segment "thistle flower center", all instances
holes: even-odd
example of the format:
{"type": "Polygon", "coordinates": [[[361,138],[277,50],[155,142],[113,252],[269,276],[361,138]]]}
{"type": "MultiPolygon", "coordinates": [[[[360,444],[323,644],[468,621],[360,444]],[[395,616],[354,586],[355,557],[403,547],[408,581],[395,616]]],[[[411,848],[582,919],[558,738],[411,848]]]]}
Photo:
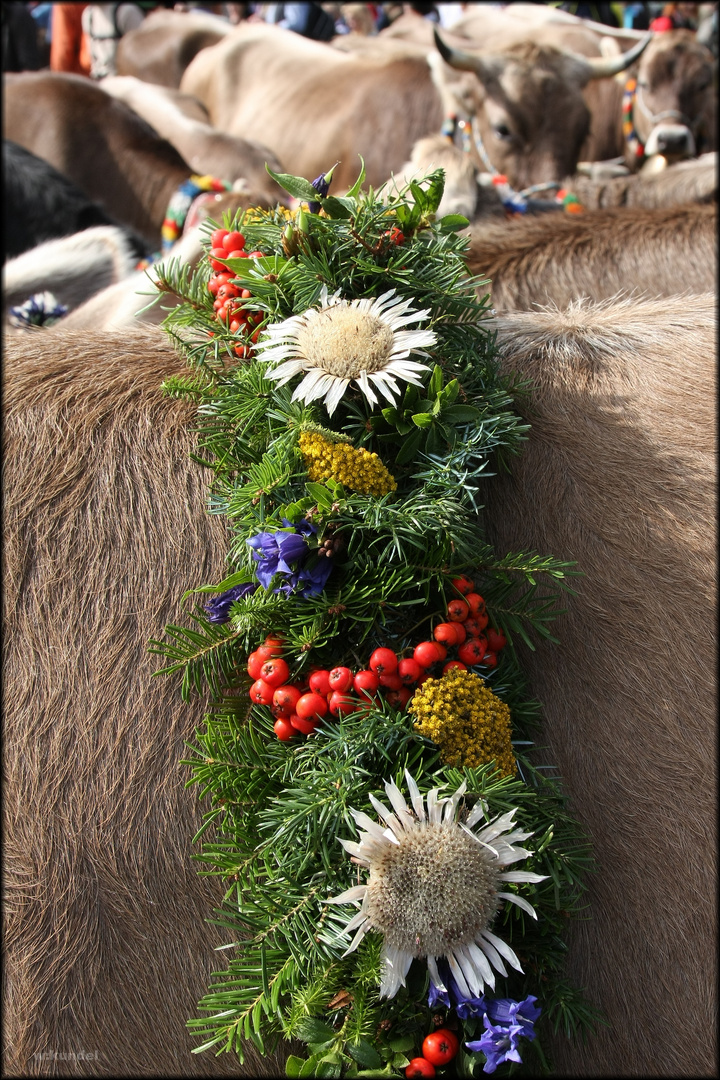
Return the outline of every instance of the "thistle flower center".
{"type": "Polygon", "coordinates": [[[475,938],[479,931],[489,926],[499,906],[496,894],[500,869],[482,845],[454,824],[431,824],[427,823],[403,834],[399,844],[385,845],[381,856],[371,863],[368,887],[368,912],[372,926],[384,934],[387,944],[415,956],[442,956],[475,938]]]}
{"type": "Polygon", "coordinates": [[[391,354],[394,338],[393,330],[377,317],[349,305],[339,304],[320,311],[302,326],[297,335],[299,350],[306,359],[306,366],[322,369],[339,378],[350,379],[357,377],[363,369],[369,373],[381,370],[386,366],[391,354]]]}

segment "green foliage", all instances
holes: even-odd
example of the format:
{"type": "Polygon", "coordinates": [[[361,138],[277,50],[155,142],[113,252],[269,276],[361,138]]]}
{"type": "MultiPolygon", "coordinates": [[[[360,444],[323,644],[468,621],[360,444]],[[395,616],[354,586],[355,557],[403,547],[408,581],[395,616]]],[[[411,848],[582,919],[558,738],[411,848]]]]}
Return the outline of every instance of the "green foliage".
{"type": "MultiPolygon", "coordinates": [[[[161,673],[182,672],[181,696],[206,692],[211,700],[204,725],[188,748],[193,785],[209,806],[197,838],[200,873],[221,877],[228,889],[214,920],[226,930],[226,970],[218,971],[190,1026],[202,1041],[196,1050],[242,1054],[247,1039],[266,1053],[282,1038],[306,1043],[307,1055],[288,1057],[287,1076],[399,1076],[431,1027],[427,965],[415,959],[404,987],[390,1000],[379,998],[382,938],[370,932],[347,957],[347,909],[326,902],[358,881],[357,871],[338,842],[357,835],[352,810],[375,814],[369,796],[384,797],[383,782],[411,773],[423,794],[435,786],[449,792],[466,782],[465,809],[482,797],[491,817],[516,807],[517,823],[534,834],[528,867],[547,878],[521,890],[538,912],[537,924],[515,905],[504,904],[494,927],[523,959],[524,972],[498,977],[495,996],[537,996],[544,1010],[523,1071],[547,1072],[542,1032],[562,1029],[570,1038],[590,1030],[598,1017],[563,975],[565,922],[582,914],[584,876],[593,866],[587,842],[568,810],[557,779],[533,763],[533,739],[540,726],[540,705],[528,698],[514,644],[551,636],[562,590],[568,593],[573,564],[532,552],[496,554],[485,538],[482,501],[486,483],[522,447],[527,431],[514,406],[531,388],[502,374],[481,280],[466,274],[464,218],[435,219],[445,179],[439,170],[393,199],[362,189],[364,169],[355,186],[344,197],[321,196],[305,178],[275,176],[294,197],[322,205],[322,212],[246,211],[224,225],[241,230],[261,258],[225,259],[263,328],[301,314],[338,290],[348,300],[372,299],[391,289],[428,315],[425,326],[435,333],[420,386],[404,381],[393,401],[374,405],[352,381],[332,416],[321,402],[293,399],[301,374],[279,386],[261,351],[238,359],[236,346],[255,346],[245,329],[234,333],[214,319],[206,261],[193,274],[172,263],[160,272],[160,289],[183,299],[163,324],[187,358],[191,373],[166,381],[165,391],[197,403],[195,460],[213,473],[207,509],[226,518],[231,532],[225,578],[186,595],[190,626],[172,626],[150,649],[165,659],[161,673]],[[477,769],[447,767],[437,746],[416,732],[407,713],[378,697],[370,708],[321,723],[310,738],[276,739],[270,709],[248,701],[247,657],[269,633],[281,633],[292,679],[302,685],[311,666],[365,668],[372,649],[383,644],[406,656],[442,620],[459,574],[469,575],[485,599],[491,625],[504,631],[509,642],[487,682],[511,710],[518,774],[502,777],[492,761],[477,769]],[[331,573],[322,589],[304,589],[280,567],[266,584],[233,601],[222,623],[198,599],[256,581],[261,567],[248,541],[260,534],[276,542],[303,527],[310,569],[331,553],[331,573]],[[297,441],[305,431],[379,455],[397,484],[383,496],[369,496],[336,479],[311,480],[297,441]]],[[[454,1064],[459,1076],[477,1075],[484,1058],[463,1050],[454,1064]]],[[[464,1021],[464,1039],[482,1034],[481,1019],[464,1021]]]]}

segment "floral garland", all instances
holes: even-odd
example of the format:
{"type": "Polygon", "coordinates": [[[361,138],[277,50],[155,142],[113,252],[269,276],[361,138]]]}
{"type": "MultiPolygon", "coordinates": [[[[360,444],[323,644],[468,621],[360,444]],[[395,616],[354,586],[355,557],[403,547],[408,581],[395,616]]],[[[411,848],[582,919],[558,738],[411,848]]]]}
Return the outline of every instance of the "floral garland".
{"type": "Polygon", "coordinates": [[[201,834],[200,862],[228,885],[219,920],[230,930],[228,971],[217,975],[190,1026],[203,1038],[198,1050],[242,1054],[248,1039],[264,1054],[286,1039],[306,1043],[306,1054],[287,1057],[287,1076],[469,1076],[515,1069],[548,1072],[547,1036],[562,1030],[569,1038],[592,1030],[596,1011],[563,975],[565,921],[582,910],[583,874],[593,867],[586,837],[568,812],[558,784],[530,759],[540,706],[527,698],[514,644],[535,634],[547,637],[572,565],[544,555],[496,554],[483,538],[482,491],[495,464],[520,450],[526,431],[512,405],[529,387],[508,381],[498,367],[484,281],[467,276],[462,216],[435,217],[445,179],[439,170],[394,198],[362,189],[365,170],[343,198],[329,195],[330,172],[314,180],[272,174],[301,204],[299,210],[244,211],[221,227],[207,224],[208,257],[194,274],[173,261],[158,271],[158,289],[182,298],[163,325],[188,358],[191,374],[166,381],[165,392],[197,401],[198,460],[215,473],[208,509],[226,516],[232,532],[225,580],[202,586],[190,612],[193,628],[173,626],[151,648],[166,658],[165,672],[183,671],[182,695],[209,689],[212,701],[190,763],[194,783],[211,802],[201,834]]]}

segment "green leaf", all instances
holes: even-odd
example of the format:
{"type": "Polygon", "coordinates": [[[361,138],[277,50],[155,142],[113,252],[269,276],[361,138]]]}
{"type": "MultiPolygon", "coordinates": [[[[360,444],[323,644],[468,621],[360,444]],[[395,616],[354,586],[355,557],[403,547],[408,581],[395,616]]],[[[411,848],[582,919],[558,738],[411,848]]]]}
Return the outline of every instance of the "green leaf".
{"type": "Polygon", "coordinates": [[[292,196],[298,199],[306,201],[321,201],[318,191],[312,185],[306,178],[284,173],[276,173],[266,164],[266,169],[272,178],[292,196]]]}
{"type": "Polygon", "coordinates": [[[304,1064],[304,1059],[291,1054],[286,1061],[286,1076],[294,1080],[300,1077],[301,1073],[301,1069],[304,1064]]]}
{"type": "Polygon", "coordinates": [[[350,219],[355,211],[355,204],[346,197],[341,197],[329,196],[322,200],[319,199],[316,192],[316,201],[321,201],[323,210],[333,219],[350,219]]]}
{"type": "Polygon", "coordinates": [[[456,423],[464,423],[471,422],[477,419],[481,416],[480,410],[472,406],[466,405],[451,405],[443,409],[443,419],[449,420],[456,423]]]}
{"type": "Polygon", "coordinates": [[[438,224],[440,231],[444,233],[455,232],[467,227],[470,223],[468,219],[461,215],[457,214],[449,214],[440,219],[438,224]]]}
{"type": "Polygon", "coordinates": [[[318,1067],[318,1061],[317,1056],[313,1055],[305,1061],[301,1067],[298,1075],[302,1078],[315,1077],[319,1075],[317,1071],[318,1067]]]}
{"type": "Polygon", "coordinates": [[[433,369],[432,375],[428,385],[428,397],[436,397],[442,389],[443,385],[443,373],[440,365],[435,365],[433,369]]]}
{"type": "Polygon", "coordinates": [[[420,428],[427,427],[433,423],[433,417],[431,413],[427,412],[413,414],[412,420],[415,425],[420,428]]]}
{"type": "Polygon", "coordinates": [[[313,1017],[304,1017],[301,1021],[294,1035],[303,1042],[327,1042],[335,1037],[334,1029],[329,1025],[313,1017]]]}
{"type": "Polygon", "coordinates": [[[346,194],[346,198],[356,198],[360,192],[366,176],[366,173],[364,160],[360,154],[359,156],[361,164],[361,171],[356,181],[346,194]]]}
{"type": "Polygon", "coordinates": [[[407,464],[413,459],[419,448],[422,438],[422,431],[418,429],[410,434],[403,442],[396,455],[396,463],[400,465],[407,464]]]}
{"type": "Polygon", "coordinates": [[[388,1043],[389,1047],[395,1052],[399,1053],[413,1050],[416,1045],[416,1037],[411,1035],[403,1035],[389,1040],[388,1043]]]}
{"type": "Polygon", "coordinates": [[[347,1051],[358,1063],[361,1067],[372,1069],[382,1067],[383,1062],[380,1056],[373,1046],[365,1040],[360,1039],[357,1043],[347,1045],[347,1051]]]}

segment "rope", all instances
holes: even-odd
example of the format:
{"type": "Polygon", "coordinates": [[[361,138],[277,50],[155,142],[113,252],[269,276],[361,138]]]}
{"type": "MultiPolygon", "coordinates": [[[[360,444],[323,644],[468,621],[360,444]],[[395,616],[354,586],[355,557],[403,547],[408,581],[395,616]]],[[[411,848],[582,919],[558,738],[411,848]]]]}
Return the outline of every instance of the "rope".
{"type": "Polygon", "coordinates": [[[170,200],[161,229],[162,243],[162,256],[167,255],[169,251],[181,234],[191,205],[198,194],[207,191],[223,192],[231,190],[231,184],[209,176],[191,175],[189,179],[182,182],[170,200]]]}

